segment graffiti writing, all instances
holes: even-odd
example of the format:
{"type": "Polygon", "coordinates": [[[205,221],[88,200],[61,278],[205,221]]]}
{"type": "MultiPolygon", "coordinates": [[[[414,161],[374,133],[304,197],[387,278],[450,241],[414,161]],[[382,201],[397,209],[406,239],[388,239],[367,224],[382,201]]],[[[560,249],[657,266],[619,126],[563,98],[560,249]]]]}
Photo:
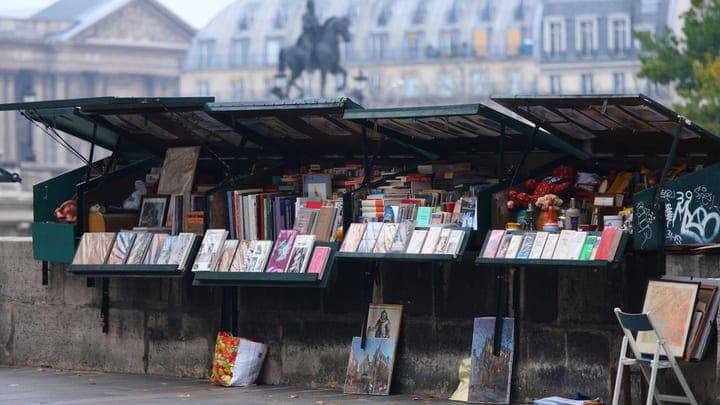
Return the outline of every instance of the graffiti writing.
{"type": "Polygon", "coordinates": [[[661,191],[661,198],[667,201],[664,206],[667,233],[666,237],[668,242],[677,244],[686,243],[706,243],[715,241],[720,233],[720,214],[715,202],[715,195],[704,186],[699,186],[692,190],[674,191],[674,201],[668,198],[667,190],[661,191]]]}
{"type": "Polygon", "coordinates": [[[641,248],[645,248],[648,241],[652,239],[653,236],[652,225],[655,219],[655,216],[650,208],[646,207],[643,202],[638,202],[635,207],[635,212],[633,213],[634,221],[633,227],[636,234],[641,237],[640,246],[641,248]]]}

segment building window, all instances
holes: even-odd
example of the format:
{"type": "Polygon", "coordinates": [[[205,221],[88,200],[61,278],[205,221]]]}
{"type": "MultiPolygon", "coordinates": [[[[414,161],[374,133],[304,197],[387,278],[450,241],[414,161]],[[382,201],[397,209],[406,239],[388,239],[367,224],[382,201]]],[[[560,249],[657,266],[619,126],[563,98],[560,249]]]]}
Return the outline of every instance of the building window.
{"type": "Polygon", "coordinates": [[[487,56],[488,50],[488,35],[486,30],[477,30],[473,32],[473,47],[475,56],[487,56]]]}
{"type": "Polygon", "coordinates": [[[552,75],[549,77],[550,81],[550,93],[553,94],[561,94],[562,92],[561,80],[561,76],[557,75],[552,75]]]}
{"type": "Polygon", "coordinates": [[[383,3],[377,16],[377,23],[379,26],[383,26],[387,25],[392,16],[392,9],[390,1],[385,0],[383,3]]]}
{"type": "Polygon", "coordinates": [[[481,10],[481,20],[484,21],[488,22],[492,20],[495,13],[495,0],[486,0],[484,6],[481,10]]]}
{"type": "Polygon", "coordinates": [[[235,81],[231,83],[232,95],[232,100],[242,100],[244,97],[244,92],[245,88],[243,82],[241,81],[235,81]]]}
{"type": "Polygon", "coordinates": [[[281,48],[281,40],[278,38],[269,38],[266,40],[265,51],[265,63],[269,65],[276,65],[278,62],[279,53],[281,48]]]}
{"type": "Polygon", "coordinates": [[[608,40],[609,48],[616,53],[623,53],[628,47],[630,38],[629,35],[628,24],[629,19],[626,15],[621,17],[611,17],[608,21],[608,40]]]}
{"type": "Polygon", "coordinates": [[[613,74],[613,85],[614,93],[624,93],[626,92],[625,83],[625,74],[621,72],[616,72],[614,73],[613,74]]]}
{"type": "Polygon", "coordinates": [[[279,7],[273,19],[273,28],[277,29],[281,29],[285,27],[287,20],[288,17],[287,12],[287,7],[282,6],[280,7],[279,7]]]}
{"type": "Polygon", "coordinates": [[[382,93],[383,89],[383,80],[382,73],[378,72],[374,72],[369,75],[368,81],[369,89],[371,93],[377,95],[382,93]]]}
{"type": "Polygon", "coordinates": [[[594,93],[593,84],[593,75],[591,74],[582,74],[581,76],[582,88],[582,92],[585,94],[592,94],[594,93]]]}
{"type": "Polygon", "coordinates": [[[204,68],[211,67],[213,52],[214,54],[215,41],[211,39],[199,40],[199,52],[198,59],[199,67],[204,68]]]}
{"type": "Polygon", "coordinates": [[[475,71],[477,72],[472,72],[471,77],[471,84],[472,88],[471,90],[473,95],[483,95],[487,93],[486,89],[487,81],[487,77],[485,72],[475,71]]]}
{"type": "Polygon", "coordinates": [[[598,48],[597,25],[594,18],[578,18],[576,28],[576,48],[579,53],[583,55],[589,55],[598,48]]]}
{"type": "Polygon", "coordinates": [[[412,19],[412,23],[417,25],[424,24],[426,18],[427,12],[426,0],[419,0],[416,8],[413,13],[412,19]]]}
{"type": "Polygon", "coordinates": [[[372,59],[379,60],[384,58],[386,51],[388,36],[386,33],[380,33],[376,34],[371,34],[370,39],[370,55],[372,59]]]}
{"type": "Polygon", "coordinates": [[[197,95],[202,97],[209,96],[210,92],[209,83],[205,81],[201,82],[198,82],[196,87],[197,95]]]}
{"type": "Polygon", "coordinates": [[[545,20],[544,27],[544,31],[543,44],[544,50],[549,56],[554,57],[559,56],[566,48],[566,36],[565,23],[563,17],[558,17],[554,18],[549,18],[545,20]]]}
{"type": "Polygon", "coordinates": [[[357,20],[359,15],[359,9],[357,4],[351,3],[348,8],[347,15],[348,20],[351,24],[357,20]]]}
{"type": "Polygon", "coordinates": [[[509,77],[509,90],[510,94],[515,95],[522,93],[522,86],[521,73],[518,71],[511,71],[509,77]]]}
{"type": "Polygon", "coordinates": [[[404,77],[403,82],[405,97],[417,97],[419,94],[419,81],[417,77],[404,77]]]}
{"type": "Polygon", "coordinates": [[[442,31],[440,35],[439,46],[440,51],[442,56],[448,57],[457,55],[460,48],[459,44],[460,34],[458,30],[451,30],[447,31],[442,31]]]}
{"type": "Polygon", "coordinates": [[[640,3],[640,10],[642,14],[655,14],[658,12],[659,4],[660,0],[641,0],[640,3]]]}
{"type": "Polygon", "coordinates": [[[455,93],[455,83],[453,75],[449,73],[445,72],[441,72],[438,76],[438,92],[441,96],[446,97],[452,97],[455,93]]]}
{"type": "Polygon", "coordinates": [[[446,22],[449,24],[453,24],[458,22],[462,15],[463,11],[462,4],[462,0],[454,0],[448,9],[446,13],[446,22]]]}
{"type": "Polygon", "coordinates": [[[237,38],[232,40],[231,44],[230,57],[230,63],[231,67],[240,67],[249,63],[249,56],[250,38],[237,38]]]}
{"type": "Polygon", "coordinates": [[[522,39],[522,34],[520,29],[514,28],[512,29],[508,29],[506,33],[506,38],[507,48],[506,50],[507,56],[516,56],[519,54],[521,41],[522,39]]]}
{"type": "Polygon", "coordinates": [[[406,55],[408,59],[414,60],[419,58],[421,54],[423,45],[423,32],[410,32],[405,35],[406,48],[406,55]]]}

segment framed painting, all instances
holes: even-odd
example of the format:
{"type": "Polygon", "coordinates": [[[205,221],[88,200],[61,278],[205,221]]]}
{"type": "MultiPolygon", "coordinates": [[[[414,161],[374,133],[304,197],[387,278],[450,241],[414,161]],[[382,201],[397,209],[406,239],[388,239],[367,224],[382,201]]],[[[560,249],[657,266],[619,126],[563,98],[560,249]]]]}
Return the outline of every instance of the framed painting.
{"type": "MultiPolygon", "coordinates": [[[[642,312],[645,313],[649,312],[661,334],[665,337],[672,354],[677,357],[682,357],[684,354],[699,288],[700,283],[657,280],[649,280],[646,291],[642,312]]],[[[639,350],[644,353],[654,353],[656,338],[654,332],[638,332],[637,339],[639,350]]]]}
{"type": "Polygon", "coordinates": [[[311,200],[316,200],[323,201],[329,199],[331,195],[331,176],[327,174],[315,174],[311,175],[303,175],[303,194],[311,200]]]}
{"type": "Polygon", "coordinates": [[[362,337],[353,337],[343,392],[347,394],[389,395],[394,365],[397,343],[397,339],[387,338],[379,338],[367,337],[364,348],[362,348],[362,337]]]}
{"type": "Polygon", "coordinates": [[[399,339],[403,305],[399,304],[386,304],[370,303],[368,310],[368,316],[366,337],[399,339]]]}
{"type": "Polygon", "coordinates": [[[146,195],[142,197],[140,206],[139,221],[138,227],[159,227],[163,226],[165,217],[166,217],[169,205],[170,195],[146,195]]]}
{"type": "Polygon", "coordinates": [[[502,318],[500,345],[497,352],[495,346],[495,317],[480,317],[474,319],[473,336],[471,354],[471,371],[467,403],[510,404],[511,379],[514,351],[514,318],[502,318]]]}

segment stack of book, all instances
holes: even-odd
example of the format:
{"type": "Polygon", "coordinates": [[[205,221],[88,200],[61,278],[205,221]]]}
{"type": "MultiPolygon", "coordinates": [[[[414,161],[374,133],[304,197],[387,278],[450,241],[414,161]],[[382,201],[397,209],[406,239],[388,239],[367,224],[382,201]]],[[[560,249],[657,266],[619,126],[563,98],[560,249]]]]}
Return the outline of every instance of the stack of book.
{"type": "Polygon", "coordinates": [[[399,223],[386,222],[352,223],[345,236],[339,251],[349,253],[374,253],[378,254],[387,253],[428,254],[446,254],[455,255],[459,253],[466,232],[452,227],[434,226],[425,229],[415,228],[413,221],[406,220],[399,223]]]}
{"type": "Polygon", "coordinates": [[[542,231],[516,231],[490,230],[486,238],[485,245],[481,253],[482,258],[567,260],[600,260],[613,261],[617,253],[623,234],[621,229],[614,227],[606,227],[601,233],[569,230],[563,230],[558,233],[554,233],[542,231]]]}

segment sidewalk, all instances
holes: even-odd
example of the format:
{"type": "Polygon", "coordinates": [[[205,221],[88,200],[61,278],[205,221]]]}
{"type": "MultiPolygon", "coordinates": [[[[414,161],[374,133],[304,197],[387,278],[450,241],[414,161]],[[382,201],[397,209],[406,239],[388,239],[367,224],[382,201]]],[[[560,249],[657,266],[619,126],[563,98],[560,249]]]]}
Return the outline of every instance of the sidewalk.
{"type": "Polygon", "coordinates": [[[289,405],[408,404],[457,405],[463,403],[444,399],[410,395],[371,396],[344,394],[340,391],[327,389],[305,389],[282,386],[261,385],[261,386],[228,388],[215,386],[206,380],[125,374],[60,370],[56,369],[0,366],[0,405],[52,404],[57,405],[104,404],[199,404],[208,405],[231,404],[254,405],[289,405]]]}

